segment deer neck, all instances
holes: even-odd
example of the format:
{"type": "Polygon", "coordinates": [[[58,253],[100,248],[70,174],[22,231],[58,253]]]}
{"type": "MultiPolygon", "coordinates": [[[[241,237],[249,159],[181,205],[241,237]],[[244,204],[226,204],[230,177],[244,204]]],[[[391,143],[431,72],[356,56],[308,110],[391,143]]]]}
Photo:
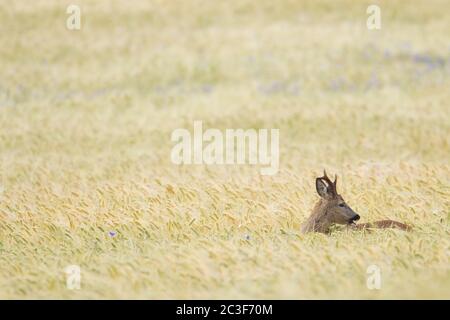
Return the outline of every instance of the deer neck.
{"type": "Polygon", "coordinates": [[[302,227],[303,233],[311,232],[315,232],[328,233],[329,229],[332,224],[327,217],[327,206],[326,202],[321,199],[316,204],[310,216],[307,220],[302,227]]]}

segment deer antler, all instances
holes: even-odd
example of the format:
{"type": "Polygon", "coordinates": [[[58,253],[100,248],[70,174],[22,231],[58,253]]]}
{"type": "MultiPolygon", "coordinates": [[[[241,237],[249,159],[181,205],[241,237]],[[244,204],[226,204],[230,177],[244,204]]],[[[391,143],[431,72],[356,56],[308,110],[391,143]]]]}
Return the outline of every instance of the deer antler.
{"type": "Polygon", "coordinates": [[[324,176],[319,178],[325,180],[329,187],[330,187],[330,190],[336,197],[337,193],[336,187],[337,179],[337,175],[335,175],[335,179],[333,183],[329,178],[326,173],[326,171],[324,168],[324,176]]]}

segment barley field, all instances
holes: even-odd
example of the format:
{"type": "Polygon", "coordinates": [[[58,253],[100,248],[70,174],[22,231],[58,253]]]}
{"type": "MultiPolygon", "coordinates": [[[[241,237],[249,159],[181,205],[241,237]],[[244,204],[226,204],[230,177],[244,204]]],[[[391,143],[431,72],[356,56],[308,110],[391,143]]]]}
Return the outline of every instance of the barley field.
{"type": "Polygon", "coordinates": [[[222,0],[144,1],[0,1],[0,299],[384,299],[450,299],[450,1],[376,1],[381,10],[381,30],[367,29],[367,1],[222,0]],[[178,128],[192,129],[194,120],[202,120],[205,128],[278,128],[280,133],[280,164],[278,174],[263,176],[256,165],[176,165],[171,162],[171,133],[178,128]],[[313,181],[324,171],[338,175],[338,191],[364,222],[390,218],[413,225],[413,231],[383,230],[360,232],[337,227],[331,235],[300,233],[300,229],[318,198],[313,181]],[[81,30],[69,30],[66,25],[68,5],[72,3],[81,7],[81,30]],[[80,289],[68,286],[69,266],[80,267],[80,289]],[[368,285],[374,267],[382,281],[376,289],[368,285]]]}

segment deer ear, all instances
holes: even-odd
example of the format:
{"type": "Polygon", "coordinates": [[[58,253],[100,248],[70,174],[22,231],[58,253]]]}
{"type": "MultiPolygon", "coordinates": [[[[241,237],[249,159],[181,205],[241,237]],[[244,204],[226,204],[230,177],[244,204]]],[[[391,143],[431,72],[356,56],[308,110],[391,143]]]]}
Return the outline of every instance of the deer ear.
{"type": "Polygon", "coordinates": [[[319,178],[316,178],[316,189],[318,194],[323,198],[329,198],[330,196],[330,189],[329,191],[326,183],[323,179],[319,178]]]}

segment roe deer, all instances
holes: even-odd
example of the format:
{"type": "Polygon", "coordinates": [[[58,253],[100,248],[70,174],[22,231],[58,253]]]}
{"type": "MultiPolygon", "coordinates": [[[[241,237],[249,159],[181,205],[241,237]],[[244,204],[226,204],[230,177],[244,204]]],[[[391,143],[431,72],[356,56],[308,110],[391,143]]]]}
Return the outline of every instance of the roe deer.
{"type": "Polygon", "coordinates": [[[334,182],[330,181],[324,169],[324,176],[316,178],[316,189],[321,198],[315,206],[310,216],[302,226],[302,233],[314,232],[329,233],[330,231],[330,227],[334,224],[340,224],[347,225],[353,229],[362,230],[368,228],[398,228],[404,230],[409,230],[412,228],[405,224],[391,220],[386,220],[376,221],[371,223],[357,224],[354,222],[360,219],[360,216],[349,207],[342,197],[342,196],[337,193],[336,189],[337,175],[335,178],[334,182]]]}

